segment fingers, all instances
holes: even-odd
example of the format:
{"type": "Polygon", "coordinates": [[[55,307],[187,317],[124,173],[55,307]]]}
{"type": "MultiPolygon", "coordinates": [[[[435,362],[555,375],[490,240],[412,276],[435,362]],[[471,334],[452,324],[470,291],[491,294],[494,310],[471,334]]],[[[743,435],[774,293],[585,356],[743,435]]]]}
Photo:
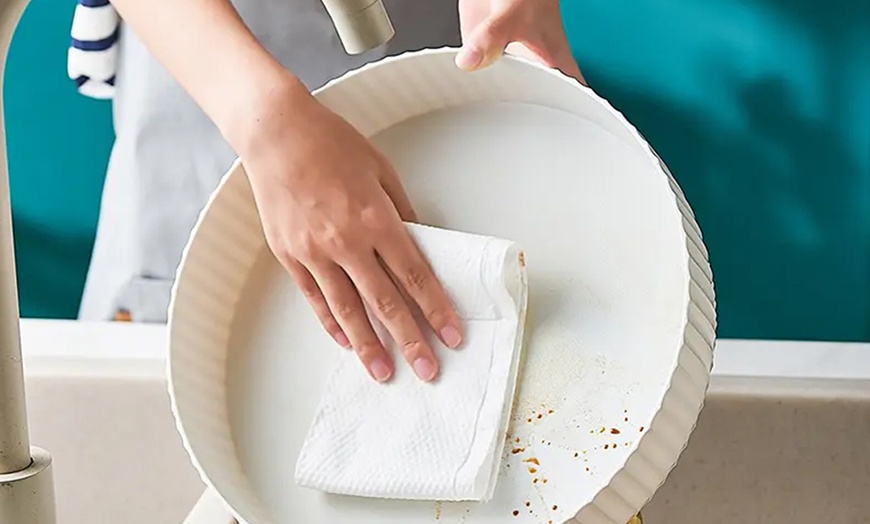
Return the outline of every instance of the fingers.
{"type": "Polygon", "coordinates": [[[345,348],[351,348],[351,343],[332,313],[322,292],[316,281],[305,267],[295,259],[291,259],[283,264],[295,281],[315,312],[323,327],[333,338],[339,345],[345,348]]]}
{"type": "Polygon", "coordinates": [[[371,376],[379,382],[385,382],[390,379],[394,371],[393,363],[375,332],[358,293],[347,274],[337,265],[330,261],[320,261],[310,266],[310,272],[319,287],[332,314],[343,331],[348,337],[352,346],[371,376]]]}
{"type": "Polygon", "coordinates": [[[531,50],[533,56],[529,58],[536,58],[546,65],[557,69],[567,76],[572,77],[587,86],[587,83],[581,72],[576,60],[573,55],[566,33],[562,31],[546,31],[538,33],[534,33],[526,40],[525,47],[531,50]]]}
{"type": "Polygon", "coordinates": [[[403,297],[390,277],[372,253],[370,257],[359,259],[352,265],[348,265],[345,270],[358,289],[361,295],[384,325],[407,361],[421,380],[428,381],[434,380],[438,374],[439,366],[433,351],[403,297]]]}
{"type": "Polygon", "coordinates": [[[515,3],[507,8],[492,12],[485,16],[477,9],[467,8],[461,15],[463,38],[463,46],[456,58],[457,66],[467,71],[474,71],[488,67],[506,52],[537,60],[560,71],[586,85],[587,83],[574,59],[564,26],[559,1],[536,0],[535,2],[515,3]]]}
{"type": "Polygon", "coordinates": [[[505,49],[511,41],[513,35],[511,31],[513,22],[509,14],[500,14],[489,17],[476,27],[464,42],[462,48],[456,58],[456,65],[465,71],[475,71],[489,66],[504,54],[505,49]]]}
{"type": "Polygon", "coordinates": [[[432,270],[429,264],[407,232],[403,230],[404,234],[396,235],[387,242],[383,242],[377,247],[379,255],[405,291],[419,307],[429,324],[445,345],[452,348],[458,348],[462,342],[462,324],[448,295],[432,270]]]}

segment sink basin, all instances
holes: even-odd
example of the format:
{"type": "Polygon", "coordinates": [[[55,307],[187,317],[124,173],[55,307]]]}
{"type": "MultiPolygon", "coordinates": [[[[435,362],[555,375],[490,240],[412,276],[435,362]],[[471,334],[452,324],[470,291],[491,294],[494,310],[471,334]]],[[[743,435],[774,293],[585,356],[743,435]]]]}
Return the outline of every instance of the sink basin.
{"type": "MultiPolygon", "coordinates": [[[[870,511],[870,455],[867,444],[870,433],[870,345],[743,341],[724,340],[719,343],[710,394],[698,427],[672,475],[644,511],[645,524],[851,524],[868,522],[870,511]]],[[[165,327],[155,326],[23,320],[22,325],[26,383],[33,443],[53,453],[58,504],[58,524],[181,524],[204,488],[186,455],[171,416],[165,378],[165,327]]]]}
{"type": "Polygon", "coordinates": [[[689,445],[668,480],[643,512],[646,524],[850,524],[870,522],[870,380],[762,378],[724,379],[720,377],[713,382],[712,391],[689,445]]]}
{"type": "Polygon", "coordinates": [[[57,524],[180,524],[201,494],[203,487],[180,442],[171,413],[166,385],[163,352],[165,345],[164,328],[152,326],[45,321],[22,321],[22,334],[26,388],[32,443],[52,452],[57,502],[57,524]]]}

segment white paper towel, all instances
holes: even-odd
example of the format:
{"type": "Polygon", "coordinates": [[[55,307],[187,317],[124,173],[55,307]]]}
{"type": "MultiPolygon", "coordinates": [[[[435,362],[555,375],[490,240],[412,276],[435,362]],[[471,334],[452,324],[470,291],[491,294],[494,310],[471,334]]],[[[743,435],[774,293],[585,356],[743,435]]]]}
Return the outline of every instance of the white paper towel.
{"type": "Polygon", "coordinates": [[[441,373],[435,383],[420,382],[379,325],[384,340],[397,362],[395,374],[389,384],[379,384],[372,380],[352,351],[342,351],[329,378],[297,463],[296,480],[300,485],[336,494],[397,499],[486,501],[493,496],[520,362],[527,296],[525,265],[519,246],[510,241],[410,224],[408,229],[450,295],[464,321],[465,337],[461,350],[447,349],[433,334],[429,338],[441,362],[441,373]]]}

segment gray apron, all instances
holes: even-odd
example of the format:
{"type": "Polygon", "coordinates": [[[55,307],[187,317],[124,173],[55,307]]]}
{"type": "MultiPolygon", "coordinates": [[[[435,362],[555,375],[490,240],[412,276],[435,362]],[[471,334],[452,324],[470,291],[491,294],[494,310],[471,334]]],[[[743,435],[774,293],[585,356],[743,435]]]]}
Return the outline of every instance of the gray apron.
{"type": "MultiPolygon", "coordinates": [[[[116,137],[105,182],[97,236],[79,316],[85,320],[129,319],[138,322],[165,322],[172,281],[188,236],[203,205],[236,156],[209,119],[145,48],[127,26],[121,35],[120,54],[113,107],[116,137]]],[[[396,29],[396,37],[384,47],[354,58],[344,52],[320,0],[237,0],[236,5],[242,17],[264,45],[312,90],[362,64],[406,51],[460,44],[457,0],[384,0],[396,29]]]]}

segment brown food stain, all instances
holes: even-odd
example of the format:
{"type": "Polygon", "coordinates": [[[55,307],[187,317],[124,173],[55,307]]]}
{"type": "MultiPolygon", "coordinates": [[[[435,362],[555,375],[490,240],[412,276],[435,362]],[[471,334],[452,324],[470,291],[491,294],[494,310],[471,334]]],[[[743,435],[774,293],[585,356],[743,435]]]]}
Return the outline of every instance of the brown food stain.
{"type": "Polygon", "coordinates": [[[525,448],[514,448],[511,453],[515,455],[521,453],[525,452],[525,448]]]}
{"type": "Polygon", "coordinates": [[[529,467],[528,470],[530,474],[533,474],[537,472],[537,469],[533,467],[529,467]]]}
{"type": "Polygon", "coordinates": [[[639,429],[640,432],[643,432],[645,428],[643,427],[645,426],[641,426],[639,429]]]}
{"type": "Polygon", "coordinates": [[[514,517],[515,517],[519,515],[519,511],[518,510],[514,510],[512,513],[514,517]]]}
{"type": "Polygon", "coordinates": [[[616,435],[621,433],[619,429],[615,428],[611,428],[610,433],[616,435]]]}
{"type": "Polygon", "coordinates": [[[554,511],[558,510],[558,506],[557,505],[553,505],[552,510],[554,511]]]}
{"type": "Polygon", "coordinates": [[[530,458],[523,461],[527,463],[532,463],[536,465],[540,466],[540,463],[538,459],[534,457],[530,458]]]}

